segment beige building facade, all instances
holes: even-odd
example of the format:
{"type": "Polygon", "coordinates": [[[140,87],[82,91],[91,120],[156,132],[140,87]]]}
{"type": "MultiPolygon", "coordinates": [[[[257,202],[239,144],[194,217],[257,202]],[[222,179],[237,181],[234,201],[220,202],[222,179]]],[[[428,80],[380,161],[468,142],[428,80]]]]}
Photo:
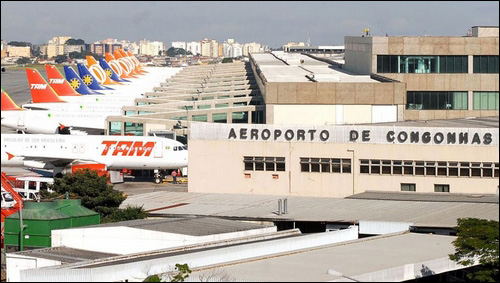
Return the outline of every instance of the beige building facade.
{"type": "Polygon", "coordinates": [[[243,125],[226,124],[192,123],[189,145],[189,192],[216,193],[254,194],[343,198],[355,194],[371,190],[393,192],[404,191],[426,193],[498,194],[499,154],[498,142],[499,132],[497,128],[398,127],[394,126],[346,126],[243,125]]]}
{"type": "Polygon", "coordinates": [[[31,48],[28,46],[8,46],[7,49],[9,57],[31,57],[31,48]]]}
{"type": "Polygon", "coordinates": [[[457,118],[499,116],[499,70],[499,46],[498,27],[473,27],[469,36],[403,36],[345,37],[345,70],[362,74],[377,74],[406,84],[406,92],[404,98],[404,120],[452,119],[457,118]]]}

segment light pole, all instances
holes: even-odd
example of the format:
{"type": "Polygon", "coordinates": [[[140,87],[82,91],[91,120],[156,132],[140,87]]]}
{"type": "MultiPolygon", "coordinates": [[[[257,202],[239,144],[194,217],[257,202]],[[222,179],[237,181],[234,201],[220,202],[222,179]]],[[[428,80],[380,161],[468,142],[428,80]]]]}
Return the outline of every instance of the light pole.
{"type": "MultiPolygon", "coordinates": [[[[354,172],[355,166],[354,167],[355,161],[355,153],[354,149],[347,149],[348,152],[352,152],[351,170],[352,178],[352,195],[356,194],[355,193],[355,176],[354,172]]],[[[343,167],[343,164],[342,165],[343,167]]]]}

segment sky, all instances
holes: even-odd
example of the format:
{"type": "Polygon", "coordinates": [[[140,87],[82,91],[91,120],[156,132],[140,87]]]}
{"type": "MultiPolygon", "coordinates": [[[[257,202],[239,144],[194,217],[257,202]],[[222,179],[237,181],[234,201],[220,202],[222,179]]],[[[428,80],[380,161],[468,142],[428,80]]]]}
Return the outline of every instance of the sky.
{"type": "Polygon", "coordinates": [[[250,1],[246,2],[236,1],[109,1],[1,1],[1,38],[6,41],[23,41],[42,45],[55,36],[70,36],[76,39],[82,39],[87,43],[108,38],[135,41],[142,39],[165,42],[170,48],[172,41],[199,41],[205,38],[215,39],[220,42],[231,38],[240,43],[257,42],[277,49],[288,42],[307,42],[309,37],[311,45],[344,45],[344,36],[361,36],[364,28],[369,28],[372,35],[407,36],[464,36],[472,26],[499,26],[499,1],[493,1],[339,1],[250,1]]]}

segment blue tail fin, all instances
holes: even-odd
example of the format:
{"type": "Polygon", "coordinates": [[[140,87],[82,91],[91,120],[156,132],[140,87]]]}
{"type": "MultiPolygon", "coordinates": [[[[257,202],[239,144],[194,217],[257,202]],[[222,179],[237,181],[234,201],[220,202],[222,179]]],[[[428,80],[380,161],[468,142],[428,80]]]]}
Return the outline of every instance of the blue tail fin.
{"type": "Polygon", "coordinates": [[[75,90],[79,93],[83,95],[94,94],[103,94],[98,92],[97,92],[88,88],[83,82],[73,69],[72,67],[68,66],[64,66],[64,70],[66,78],[66,79],[75,90]]]}
{"type": "Polygon", "coordinates": [[[95,78],[90,72],[87,67],[82,64],[78,63],[77,64],[78,70],[81,78],[84,83],[91,89],[96,90],[112,90],[112,88],[105,87],[99,84],[95,78]]]}
{"type": "Polygon", "coordinates": [[[120,82],[131,82],[128,80],[122,79],[118,77],[118,76],[104,59],[99,59],[99,63],[103,70],[108,74],[108,71],[111,75],[110,78],[115,81],[120,82]]]}

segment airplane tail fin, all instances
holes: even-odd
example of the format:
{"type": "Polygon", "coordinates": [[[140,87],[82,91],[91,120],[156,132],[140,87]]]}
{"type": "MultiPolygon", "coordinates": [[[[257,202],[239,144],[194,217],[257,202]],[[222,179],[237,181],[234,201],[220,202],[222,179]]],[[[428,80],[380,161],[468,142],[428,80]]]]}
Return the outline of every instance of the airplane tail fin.
{"type": "Polygon", "coordinates": [[[115,50],[113,53],[115,58],[119,63],[120,65],[127,75],[133,78],[137,78],[137,76],[135,76],[135,72],[133,70],[134,66],[126,59],[122,56],[119,50],[115,50]]]}
{"type": "Polygon", "coordinates": [[[116,84],[120,84],[122,83],[112,81],[107,73],[97,62],[93,56],[87,55],[86,57],[88,69],[94,76],[97,79],[100,84],[105,85],[116,84]]]}
{"type": "Polygon", "coordinates": [[[45,66],[48,80],[49,81],[49,85],[54,89],[59,96],[81,96],[81,94],[77,93],[71,86],[68,81],[64,78],[60,72],[55,66],[46,64],[45,66]]]}
{"type": "Polygon", "coordinates": [[[12,110],[24,110],[18,106],[12,99],[8,94],[2,87],[1,92],[1,111],[12,110]]]}
{"type": "Polygon", "coordinates": [[[82,64],[78,63],[77,64],[77,65],[80,76],[85,84],[91,89],[96,90],[104,90],[113,89],[111,88],[105,87],[100,85],[97,80],[91,73],[87,67],[82,64]]]}
{"type": "Polygon", "coordinates": [[[99,63],[102,68],[110,78],[111,79],[118,82],[130,82],[129,80],[121,79],[113,69],[106,61],[105,59],[99,59],[99,63]]]}
{"type": "Polygon", "coordinates": [[[141,73],[149,73],[149,72],[143,69],[142,66],[138,60],[132,53],[133,52],[128,51],[127,53],[130,58],[131,58],[133,62],[134,61],[136,65],[139,69],[141,73]]]}
{"type": "Polygon", "coordinates": [[[117,75],[119,77],[123,79],[129,78],[133,78],[132,77],[127,75],[125,70],[122,67],[118,60],[110,53],[105,53],[105,58],[107,62],[113,70],[117,75]]]}
{"type": "Polygon", "coordinates": [[[38,70],[34,69],[26,68],[26,72],[33,102],[34,103],[57,102],[66,102],[60,99],[56,92],[54,90],[45,80],[41,75],[38,70]]]}
{"type": "Polygon", "coordinates": [[[77,74],[72,67],[68,66],[64,66],[65,75],[71,87],[79,93],[84,95],[93,94],[103,94],[96,91],[90,89],[85,85],[81,79],[77,74]]]}

